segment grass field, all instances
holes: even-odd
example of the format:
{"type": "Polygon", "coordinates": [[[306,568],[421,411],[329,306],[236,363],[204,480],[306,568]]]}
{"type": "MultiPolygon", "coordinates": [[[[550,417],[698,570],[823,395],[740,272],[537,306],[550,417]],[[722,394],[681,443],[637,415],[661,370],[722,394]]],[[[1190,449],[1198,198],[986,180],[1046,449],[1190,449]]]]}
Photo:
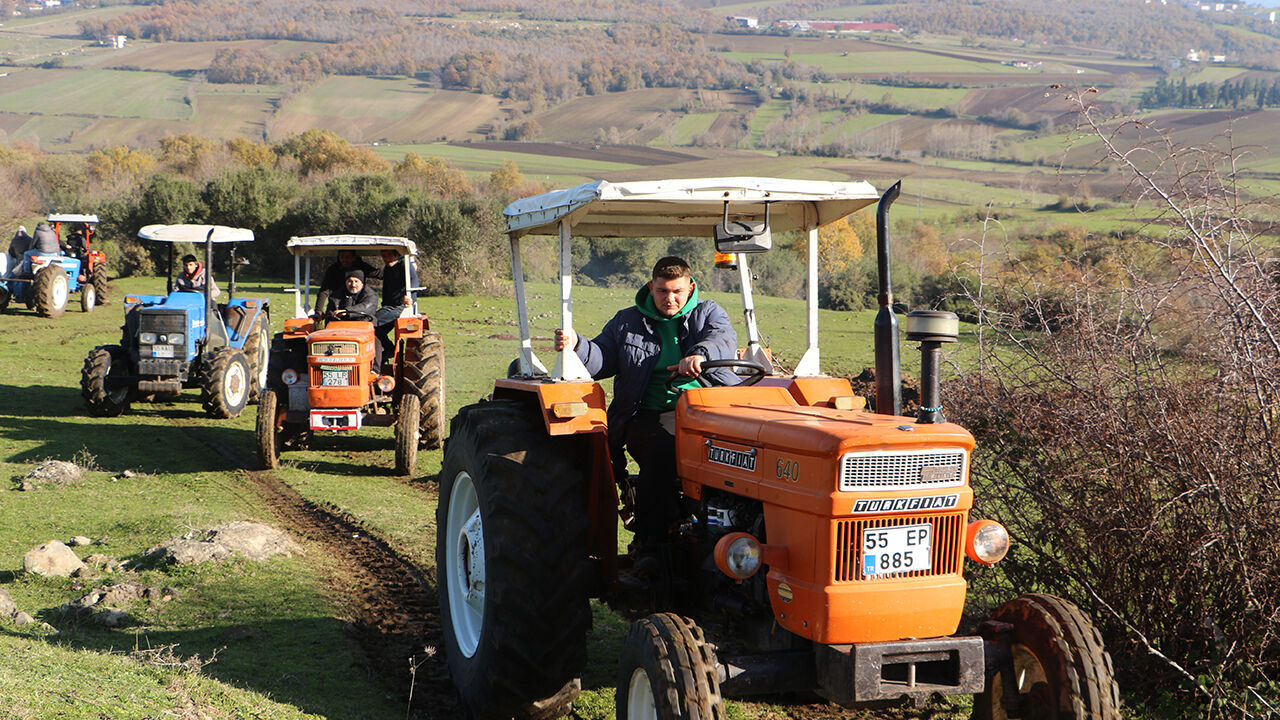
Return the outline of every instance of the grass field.
{"type": "Polygon", "coordinates": [[[0,84],[0,110],[55,115],[63,114],[147,118],[167,120],[186,120],[192,113],[185,100],[186,82],[167,74],[109,70],[55,71],[33,70],[42,80],[38,86],[5,92],[0,84]]]}

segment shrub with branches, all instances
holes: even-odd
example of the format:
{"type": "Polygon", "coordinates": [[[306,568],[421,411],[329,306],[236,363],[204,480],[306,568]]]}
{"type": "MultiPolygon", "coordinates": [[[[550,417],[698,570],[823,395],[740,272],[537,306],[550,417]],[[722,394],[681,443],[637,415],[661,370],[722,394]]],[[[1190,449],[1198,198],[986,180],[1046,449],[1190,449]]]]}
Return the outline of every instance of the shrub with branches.
{"type": "Polygon", "coordinates": [[[1251,717],[1280,713],[1280,558],[1273,543],[1280,533],[1280,277],[1275,239],[1261,233],[1268,208],[1247,201],[1233,168],[1239,154],[1228,138],[1200,147],[1177,146],[1166,133],[1139,119],[1103,117],[1086,92],[1072,96],[1082,136],[1102,142],[1103,162],[1124,172],[1135,207],[1158,214],[1144,232],[1107,245],[1105,262],[1087,242],[1056,258],[1011,263],[978,251],[963,274],[979,321],[981,359],[977,370],[949,387],[950,418],[970,426],[980,443],[972,465],[980,512],[1005,521],[1015,538],[1015,552],[999,565],[998,582],[1012,591],[1044,590],[1071,598],[1092,611],[1108,640],[1122,688],[1174,709],[1172,714],[1251,717]]]}

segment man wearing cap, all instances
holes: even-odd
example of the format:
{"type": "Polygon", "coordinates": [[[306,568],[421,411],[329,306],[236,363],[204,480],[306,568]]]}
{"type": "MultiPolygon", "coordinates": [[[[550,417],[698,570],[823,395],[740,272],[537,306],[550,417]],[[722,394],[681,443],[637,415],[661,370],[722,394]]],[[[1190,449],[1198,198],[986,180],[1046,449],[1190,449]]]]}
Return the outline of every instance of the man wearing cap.
{"type": "MultiPolygon", "coordinates": [[[[349,320],[362,321],[373,321],[378,308],[378,295],[365,284],[365,273],[359,269],[350,269],[345,274],[344,292],[330,295],[324,314],[325,319],[344,321],[349,320]]],[[[373,367],[377,372],[381,368],[382,348],[380,342],[374,341],[375,356],[373,367]]]]}
{"type": "Polygon", "coordinates": [[[354,250],[345,249],[338,252],[336,261],[328,267],[321,281],[315,305],[317,315],[321,314],[323,308],[327,308],[327,301],[331,297],[343,294],[345,290],[345,281],[347,274],[350,270],[357,269],[362,272],[364,282],[380,277],[380,271],[358,256],[354,250]]]}
{"type": "MultiPolygon", "coordinates": [[[[652,280],[637,291],[634,305],[619,311],[594,339],[556,329],[555,348],[573,350],[596,380],[615,376],[612,401],[607,412],[611,455],[616,471],[625,466],[623,444],[640,466],[635,489],[635,530],[638,556],[645,554],[667,539],[680,514],[674,438],[674,410],[681,388],[698,385],[692,379],[703,372],[703,362],[736,358],[737,338],[726,311],[713,301],[700,298],[688,264],[678,256],[661,258],[652,269],[652,280]],[[673,376],[685,377],[672,388],[667,381],[673,376]]],[[[708,371],[720,384],[734,385],[739,381],[729,369],[719,368],[708,371]]]]}
{"type": "Polygon", "coordinates": [[[206,284],[210,285],[211,298],[217,298],[220,291],[214,282],[209,278],[203,265],[198,262],[195,255],[187,254],[182,258],[183,270],[176,279],[176,289],[180,291],[187,291],[204,293],[206,284]]]}
{"type": "Polygon", "coordinates": [[[24,255],[30,248],[32,243],[32,239],[28,234],[25,226],[19,226],[18,230],[13,237],[11,241],[7,252],[9,260],[8,265],[10,272],[17,272],[22,262],[24,255]]]}

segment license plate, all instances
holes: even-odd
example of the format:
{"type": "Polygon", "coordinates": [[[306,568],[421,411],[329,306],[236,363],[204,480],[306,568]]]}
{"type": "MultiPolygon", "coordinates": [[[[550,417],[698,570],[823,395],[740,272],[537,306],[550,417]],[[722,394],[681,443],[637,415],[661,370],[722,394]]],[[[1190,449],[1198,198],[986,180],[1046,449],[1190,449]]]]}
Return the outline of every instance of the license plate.
{"type": "Polygon", "coordinates": [[[173,346],[162,345],[152,346],[153,357],[162,358],[174,358],[174,350],[173,346]]]}
{"type": "Polygon", "coordinates": [[[349,384],[350,372],[347,368],[338,369],[322,368],[322,374],[321,378],[323,386],[346,386],[349,384]]]}
{"type": "Polygon", "coordinates": [[[928,570],[931,566],[931,546],[932,526],[928,524],[884,528],[867,529],[862,532],[863,575],[868,576],[928,570]]]}

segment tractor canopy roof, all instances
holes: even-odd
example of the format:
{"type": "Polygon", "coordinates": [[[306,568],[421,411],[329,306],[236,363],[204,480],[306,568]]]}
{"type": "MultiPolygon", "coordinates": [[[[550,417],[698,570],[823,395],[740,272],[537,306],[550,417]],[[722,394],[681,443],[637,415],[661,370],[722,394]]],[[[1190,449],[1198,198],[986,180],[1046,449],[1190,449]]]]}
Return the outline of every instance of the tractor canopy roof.
{"type": "Polygon", "coordinates": [[[91,214],[52,213],[51,213],[47,217],[47,222],[67,222],[98,223],[99,219],[97,215],[91,214]]]}
{"type": "Polygon", "coordinates": [[[301,257],[331,257],[341,250],[349,250],[359,253],[371,250],[393,249],[398,250],[403,254],[416,257],[416,244],[403,237],[359,235],[345,235],[334,235],[294,237],[287,242],[287,248],[293,255],[301,257]]]}
{"type": "Polygon", "coordinates": [[[573,235],[595,237],[713,237],[713,228],[725,218],[725,201],[730,203],[728,214],[731,219],[764,218],[766,203],[771,210],[770,225],[774,232],[818,227],[839,219],[879,200],[879,193],[867,182],[835,182],[746,177],[679,179],[614,183],[598,181],[517,200],[504,209],[508,232],[513,238],[528,234],[556,235],[560,221],[567,220],[573,235]]]}
{"type": "Polygon", "coordinates": [[[254,234],[250,229],[213,225],[183,224],[169,225],[156,224],[145,226],[138,231],[138,238],[161,242],[202,244],[208,241],[215,243],[237,243],[254,241],[254,234]]]}

